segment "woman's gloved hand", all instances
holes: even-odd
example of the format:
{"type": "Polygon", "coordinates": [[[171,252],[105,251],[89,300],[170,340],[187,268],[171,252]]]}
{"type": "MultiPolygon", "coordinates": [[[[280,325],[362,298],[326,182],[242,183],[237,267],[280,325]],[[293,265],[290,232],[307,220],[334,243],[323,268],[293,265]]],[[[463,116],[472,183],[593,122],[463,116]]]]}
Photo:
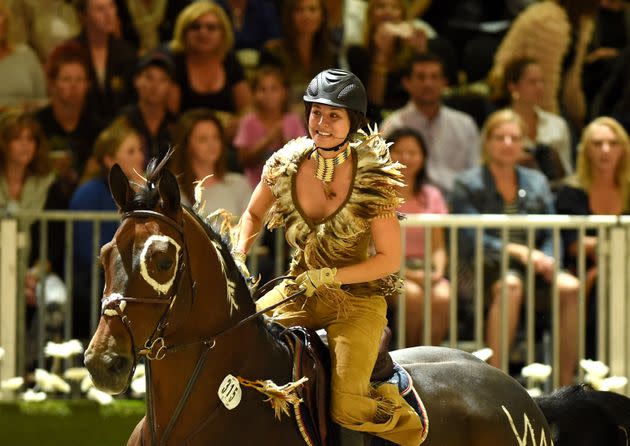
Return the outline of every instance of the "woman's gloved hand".
{"type": "Polygon", "coordinates": [[[305,294],[308,298],[314,294],[315,290],[323,286],[329,286],[338,287],[342,284],[336,280],[337,268],[322,268],[320,269],[315,269],[306,271],[297,276],[295,280],[296,284],[305,290],[305,294]]]}

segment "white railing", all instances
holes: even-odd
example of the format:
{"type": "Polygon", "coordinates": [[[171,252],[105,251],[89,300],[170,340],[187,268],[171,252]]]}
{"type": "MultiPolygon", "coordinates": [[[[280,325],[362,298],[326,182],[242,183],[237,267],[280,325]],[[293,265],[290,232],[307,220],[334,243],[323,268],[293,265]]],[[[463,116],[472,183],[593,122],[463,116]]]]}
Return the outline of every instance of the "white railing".
{"type": "MultiPolygon", "coordinates": [[[[630,269],[629,253],[626,248],[630,229],[630,218],[609,216],[575,217],[564,216],[448,215],[409,215],[402,223],[403,228],[423,227],[425,231],[425,252],[431,252],[430,230],[435,227],[445,227],[448,237],[447,251],[449,259],[448,274],[450,282],[450,326],[447,345],[461,349],[464,345],[458,333],[458,306],[467,303],[459,299],[458,263],[471,262],[475,267],[475,284],[472,290],[473,322],[472,344],[479,347],[484,345],[483,278],[483,266],[484,256],[482,238],[484,229],[499,228],[505,245],[508,239],[508,228],[525,228],[530,247],[534,247],[534,232],[539,229],[551,229],[553,235],[554,255],[558,258],[560,251],[560,229],[576,229],[580,238],[584,237],[586,230],[595,229],[598,234],[598,333],[597,358],[609,364],[612,374],[626,376],[630,375],[630,329],[626,323],[630,318],[630,305],[627,301],[630,269]],[[476,251],[473,259],[460,259],[457,232],[461,228],[474,228],[476,235],[476,251]]],[[[66,222],[66,269],[64,279],[69,291],[63,337],[69,339],[72,334],[72,286],[73,280],[72,261],[73,221],[90,221],[94,223],[92,239],[83,241],[92,244],[94,253],[98,252],[100,224],[105,221],[118,221],[118,213],[57,211],[53,212],[24,212],[1,220],[0,231],[0,344],[6,351],[4,359],[0,363],[0,380],[15,376],[24,366],[24,313],[23,280],[26,264],[24,236],[19,229],[21,221],[36,217],[44,222],[56,220],[66,222]]],[[[530,267],[526,278],[525,347],[527,363],[537,360],[536,352],[533,273],[530,267]]],[[[551,321],[551,363],[554,371],[552,382],[554,388],[558,386],[560,328],[558,291],[554,285],[552,292],[551,321]]],[[[580,359],[584,357],[585,347],[586,298],[584,287],[580,286],[579,298],[579,335],[577,340],[580,359]]],[[[98,319],[98,267],[96,258],[91,266],[92,281],[91,300],[94,307],[91,312],[91,328],[95,329],[98,319]]],[[[405,299],[401,294],[397,307],[397,347],[405,347],[405,299]]],[[[38,305],[39,323],[39,364],[44,365],[43,353],[45,317],[42,302],[38,305]]],[[[424,300],[424,344],[430,344],[431,322],[431,298],[424,300]]],[[[585,276],[585,255],[583,247],[578,253],[578,278],[583,285],[585,276]]],[[[278,233],[277,250],[281,257],[276,262],[276,274],[284,268],[282,233],[278,233]]],[[[46,224],[41,224],[40,255],[46,257],[46,224]]],[[[507,370],[508,348],[507,341],[501,344],[502,369],[507,370]]],[[[507,311],[508,302],[506,288],[502,289],[502,312],[507,311]]],[[[425,296],[430,296],[430,274],[425,274],[425,296]]],[[[503,339],[507,339],[507,322],[503,322],[501,329],[503,339]]],[[[507,253],[503,253],[502,266],[507,271],[507,253]]],[[[250,266],[255,268],[256,260],[250,259],[250,266]]],[[[425,268],[430,268],[429,262],[425,262],[425,268]]]]}

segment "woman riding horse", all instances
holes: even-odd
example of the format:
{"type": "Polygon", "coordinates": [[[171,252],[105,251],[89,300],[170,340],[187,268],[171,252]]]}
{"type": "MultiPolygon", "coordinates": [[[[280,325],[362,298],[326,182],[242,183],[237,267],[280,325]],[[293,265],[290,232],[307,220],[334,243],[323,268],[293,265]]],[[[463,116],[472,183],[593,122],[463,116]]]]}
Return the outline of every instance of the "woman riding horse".
{"type": "Polygon", "coordinates": [[[367,134],[359,130],[366,122],[366,91],[360,80],[350,72],[330,68],[318,74],[310,83],[303,98],[310,137],[292,140],[270,158],[264,168],[263,175],[242,217],[234,256],[242,262],[265,221],[269,229],[285,227],[287,241],[294,251],[289,274],[297,276],[295,281],[285,281],[257,302],[259,310],[278,302],[299,287],[306,291],[301,297],[276,309],[271,316],[279,323],[286,326],[300,325],[314,329],[326,328],[331,355],[332,370],[331,393],[331,414],[334,421],[349,429],[370,433],[397,444],[413,446],[420,445],[422,428],[420,417],[403,399],[394,385],[388,384],[373,388],[370,381],[386,319],[386,295],[397,291],[401,255],[400,228],[396,212],[401,200],[395,188],[403,183],[399,165],[391,161],[386,143],[377,133],[367,134]]]}

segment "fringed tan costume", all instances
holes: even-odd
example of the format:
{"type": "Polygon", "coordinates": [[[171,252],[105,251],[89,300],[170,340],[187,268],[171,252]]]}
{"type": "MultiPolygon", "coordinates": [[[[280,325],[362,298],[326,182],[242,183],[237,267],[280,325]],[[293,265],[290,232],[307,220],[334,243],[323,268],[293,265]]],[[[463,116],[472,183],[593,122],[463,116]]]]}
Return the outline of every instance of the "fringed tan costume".
{"type": "MultiPolygon", "coordinates": [[[[334,421],[350,429],[374,434],[401,445],[419,445],[421,428],[420,418],[399,395],[394,385],[383,385],[375,389],[370,386],[369,379],[377,356],[379,343],[386,321],[386,302],[384,296],[395,292],[399,281],[398,275],[394,275],[378,280],[356,284],[318,288],[311,297],[303,297],[278,309],[270,316],[285,326],[300,325],[315,329],[326,328],[331,354],[332,375],[331,386],[331,414],[334,421]]],[[[271,189],[276,199],[267,216],[267,224],[270,229],[284,227],[287,241],[295,251],[290,269],[290,275],[297,275],[307,270],[329,267],[341,267],[358,263],[368,258],[371,244],[371,221],[376,218],[395,216],[401,200],[396,190],[402,179],[398,165],[391,162],[386,142],[377,134],[360,133],[351,143],[354,180],[347,199],[333,215],[320,221],[312,221],[300,210],[295,197],[295,175],[313,147],[313,142],[305,137],[291,141],[269,159],[265,166],[262,179],[271,189]]],[[[282,284],[257,302],[260,309],[272,304],[293,290],[293,285],[282,284]]]]}

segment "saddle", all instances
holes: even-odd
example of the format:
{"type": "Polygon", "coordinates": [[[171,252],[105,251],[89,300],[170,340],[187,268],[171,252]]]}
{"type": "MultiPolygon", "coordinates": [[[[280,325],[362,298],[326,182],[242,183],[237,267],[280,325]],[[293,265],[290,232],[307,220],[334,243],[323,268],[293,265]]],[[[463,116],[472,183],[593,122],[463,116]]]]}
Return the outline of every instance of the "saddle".
{"type": "MultiPolygon", "coordinates": [[[[297,422],[307,446],[326,446],[331,445],[331,425],[329,404],[330,382],[330,357],[328,349],[321,337],[315,331],[299,326],[284,329],[279,336],[284,340],[292,351],[294,358],[293,377],[307,377],[308,381],[301,387],[300,396],[303,402],[294,407],[297,422]]],[[[391,339],[391,330],[385,327],[380,346],[377,360],[371,376],[371,381],[386,382],[394,373],[394,363],[388,351],[389,344],[391,339]]]]}

